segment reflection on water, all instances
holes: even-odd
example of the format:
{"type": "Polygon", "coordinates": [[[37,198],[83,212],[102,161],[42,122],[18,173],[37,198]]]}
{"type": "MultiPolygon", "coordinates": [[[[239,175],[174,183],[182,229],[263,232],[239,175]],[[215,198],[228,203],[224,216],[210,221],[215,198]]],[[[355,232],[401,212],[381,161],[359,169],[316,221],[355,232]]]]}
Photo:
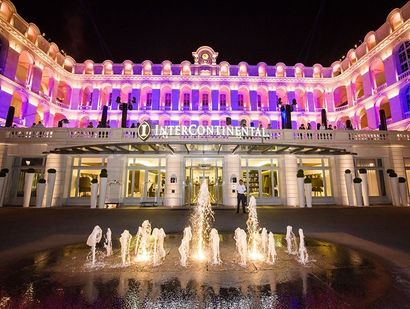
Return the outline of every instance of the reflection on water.
{"type": "MultiPolygon", "coordinates": [[[[353,250],[321,242],[306,240],[309,251],[318,262],[308,267],[290,265],[285,255],[279,258],[277,264],[270,266],[256,264],[246,269],[235,267],[227,261],[220,267],[202,267],[183,270],[177,267],[178,263],[173,261],[161,268],[109,268],[85,270],[83,255],[87,254],[88,249],[83,246],[69,246],[58,250],[43,252],[29,259],[19,261],[0,273],[0,308],[81,308],[85,307],[100,308],[300,308],[308,307],[317,308],[367,307],[378,302],[381,295],[385,295],[389,285],[388,275],[383,267],[376,261],[353,250]]],[[[119,254],[118,247],[113,254],[119,254]]]]}

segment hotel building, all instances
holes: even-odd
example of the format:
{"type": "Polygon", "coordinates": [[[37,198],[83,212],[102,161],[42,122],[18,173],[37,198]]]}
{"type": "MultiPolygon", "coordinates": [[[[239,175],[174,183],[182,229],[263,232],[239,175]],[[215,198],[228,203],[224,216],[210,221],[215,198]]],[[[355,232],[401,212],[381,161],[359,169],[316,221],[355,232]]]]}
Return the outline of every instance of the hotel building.
{"type": "MultiPolygon", "coordinates": [[[[234,206],[236,202],[235,185],[240,178],[245,180],[249,195],[255,196],[259,205],[298,205],[296,174],[299,169],[312,178],[314,204],[347,205],[344,171],[349,168],[356,176],[360,168],[367,168],[371,204],[391,203],[391,190],[386,169],[391,168],[410,181],[410,20],[410,3],[389,13],[385,23],[365,36],[361,44],[348,51],[343,60],[334,62],[329,67],[318,64],[309,67],[299,63],[292,66],[271,62],[231,64],[209,46],[199,47],[187,61],[176,64],[167,59],[157,65],[148,60],[138,64],[128,60],[118,64],[108,60],[97,64],[90,60],[79,63],[44,38],[37,26],[24,20],[10,1],[0,1],[0,122],[5,123],[11,106],[14,107],[13,128],[0,128],[0,167],[9,169],[5,200],[8,205],[22,205],[24,178],[28,168],[35,168],[35,180],[46,175],[49,167],[57,170],[52,206],[89,205],[92,178],[97,178],[102,168],[108,169],[108,200],[119,199],[123,205],[140,205],[146,203],[175,207],[195,204],[201,180],[207,180],[214,205],[234,206]],[[336,130],[317,130],[317,125],[325,120],[336,130]],[[110,127],[97,127],[104,110],[110,127]],[[388,130],[379,130],[384,123],[380,111],[384,111],[388,130]],[[312,130],[298,130],[301,124],[312,126],[312,130]],[[46,128],[30,127],[41,120],[46,128]],[[350,121],[354,130],[345,129],[350,121]]],[[[36,184],[34,180],[32,198],[34,204],[36,184]]]]}

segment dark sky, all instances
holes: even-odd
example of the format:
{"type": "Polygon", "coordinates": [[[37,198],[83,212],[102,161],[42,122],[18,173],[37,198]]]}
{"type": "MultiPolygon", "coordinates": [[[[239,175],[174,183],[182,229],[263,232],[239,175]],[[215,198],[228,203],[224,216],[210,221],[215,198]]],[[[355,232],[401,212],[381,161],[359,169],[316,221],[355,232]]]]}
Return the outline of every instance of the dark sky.
{"type": "Polygon", "coordinates": [[[26,21],[35,23],[43,33],[79,63],[89,58],[98,63],[108,59],[121,63],[127,59],[137,63],[147,59],[159,64],[166,59],[176,64],[186,60],[192,61],[191,52],[203,45],[209,45],[219,52],[218,61],[227,61],[232,64],[237,64],[242,60],[254,65],[262,61],[272,65],[281,62],[291,66],[300,61],[308,66],[318,63],[327,66],[344,55],[370,31],[375,30],[384,23],[389,12],[396,7],[402,7],[406,0],[344,0],[309,0],[301,2],[287,0],[264,3],[248,0],[248,5],[229,4],[224,1],[191,1],[189,5],[171,1],[161,4],[165,1],[145,0],[119,0],[107,2],[99,0],[13,0],[18,12],[26,21]]]}

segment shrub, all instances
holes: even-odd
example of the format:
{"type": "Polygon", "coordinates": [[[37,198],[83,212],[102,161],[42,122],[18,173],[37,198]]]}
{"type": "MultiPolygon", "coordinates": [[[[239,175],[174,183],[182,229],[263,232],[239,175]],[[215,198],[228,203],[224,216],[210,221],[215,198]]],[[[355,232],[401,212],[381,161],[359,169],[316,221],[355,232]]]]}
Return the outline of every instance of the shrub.
{"type": "Polygon", "coordinates": [[[388,169],[386,170],[387,174],[389,174],[395,171],[392,169],[388,169]]]}
{"type": "Polygon", "coordinates": [[[306,177],[304,180],[304,183],[307,184],[312,183],[312,179],[309,177],[310,178],[306,177]]]}
{"type": "Polygon", "coordinates": [[[362,179],[357,177],[353,179],[353,182],[356,183],[361,183],[362,181],[362,179]]]}
{"type": "Polygon", "coordinates": [[[397,177],[398,176],[397,173],[393,172],[388,174],[390,175],[388,176],[393,177],[397,177]]]}
{"type": "Polygon", "coordinates": [[[33,168],[29,168],[27,171],[27,173],[35,173],[35,170],[33,168]]]}
{"type": "Polygon", "coordinates": [[[8,168],[5,168],[1,169],[1,172],[4,172],[5,174],[9,173],[9,169],[8,168]]]}
{"type": "Polygon", "coordinates": [[[106,169],[102,169],[100,173],[100,177],[103,178],[107,178],[108,177],[107,170],[106,169]]]}
{"type": "Polygon", "coordinates": [[[405,183],[406,181],[407,180],[403,177],[399,177],[398,180],[399,183],[405,183]]]}
{"type": "Polygon", "coordinates": [[[366,174],[367,172],[368,171],[364,168],[360,168],[359,171],[360,174],[366,174]]]}
{"type": "Polygon", "coordinates": [[[346,174],[350,174],[351,172],[351,170],[350,169],[346,169],[345,172],[346,174]]]}
{"type": "Polygon", "coordinates": [[[1,169],[0,173],[0,177],[5,177],[8,175],[3,171],[1,169]]]}
{"type": "Polygon", "coordinates": [[[46,180],[44,178],[40,178],[38,181],[38,183],[46,183],[46,180]]]}
{"type": "Polygon", "coordinates": [[[297,177],[300,178],[304,178],[304,171],[301,169],[299,169],[297,173],[297,177]]]}
{"type": "Polygon", "coordinates": [[[91,183],[94,183],[92,184],[98,183],[98,179],[97,178],[93,178],[91,181],[91,183]]]}
{"type": "Polygon", "coordinates": [[[55,174],[56,173],[56,169],[52,168],[51,168],[47,170],[48,173],[52,173],[55,174]]]}

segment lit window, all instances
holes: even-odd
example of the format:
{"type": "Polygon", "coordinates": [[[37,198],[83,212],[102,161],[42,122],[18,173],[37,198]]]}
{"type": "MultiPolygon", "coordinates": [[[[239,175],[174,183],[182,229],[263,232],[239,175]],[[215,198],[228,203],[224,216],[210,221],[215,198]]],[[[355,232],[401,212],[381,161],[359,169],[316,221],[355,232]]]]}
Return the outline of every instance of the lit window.
{"type": "Polygon", "coordinates": [[[226,108],[226,94],[220,94],[220,108],[221,110],[225,110],[226,108]]]}
{"type": "Polygon", "coordinates": [[[238,107],[241,109],[243,109],[244,105],[244,98],[243,94],[239,94],[238,97],[238,107]]]}
{"type": "Polygon", "coordinates": [[[410,41],[407,41],[402,44],[399,49],[399,54],[400,70],[400,74],[408,71],[410,66],[410,41]]]}
{"type": "Polygon", "coordinates": [[[146,109],[151,108],[152,104],[152,93],[147,93],[146,96],[146,106],[148,108],[146,109]]]}

